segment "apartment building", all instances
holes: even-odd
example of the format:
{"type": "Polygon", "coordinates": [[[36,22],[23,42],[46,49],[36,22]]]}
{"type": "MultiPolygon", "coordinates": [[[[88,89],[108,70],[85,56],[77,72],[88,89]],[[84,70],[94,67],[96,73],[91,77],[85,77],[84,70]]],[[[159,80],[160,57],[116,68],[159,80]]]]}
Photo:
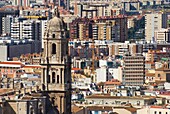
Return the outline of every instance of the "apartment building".
{"type": "Polygon", "coordinates": [[[158,61],[159,61],[163,58],[169,58],[170,56],[170,49],[166,48],[163,48],[163,50],[148,50],[148,52],[146,54],[146,60],[153,62],[158,61]]]}
{"type": "Polygon", "coordinates": [[[164,82],[170,82],[170,63],[168,62],[169,63],[165,63],[164,62],[163,67],[156,69],[155,70],[155,81],[164,82]]]}
{"type": "Polygon", "coordinates": [[[136,1],[123,1],[122,4],[123,8],[126,12],[130,12],[139,11],[140,9],[140,1],[138,0],[134,0],[136,1]]]}
{"type": "Polygon", "coordinates": [[[167,26],[167,15],[168,15],[167,13],[157,12],[152,12],[154,13],[145,14],[145,37],[146,41],[155,41],[154,34],[154,33],[156,30],[160,30],[162,28],[166,28],[167,26]]]}
{"type": "Polygon", "coordinates": [[[82,10],[82,17],[92,18],[97,16],[97,9],[89,8],[90,9],[86,9],[82,10]]]}
{"type": "Polygon", "coordinates": [[[100,22],[98,22],[92,25],[93,29],[92,27],[93,31],[93,39],[104,40],[108,40],[119,41],[120,39],[120,29],[118,28],[120,28],[117,24],[116,26],[116,22],[114,19],[113,21],[109,21],[104,23],[100,22]]]}
{"type": "Polygon", "coordinates": [[[90,24],[92,23],[86,22],[84,23],[80,23],[79,26],[79,36],[80,40],[91,38],[92,36],[91,37],[92,33],[91,35],[92,31],[90,29],[92,25],[90,24]]]}
{"type": "Polygon", "coordinates": [[[105,25],[101,26],[101,29],[98,30],[102,30],[103,29],[104,33],[102,34],[102,31],[100,32],[98,32],[98,39],[100,39],[101,38],[101,34],[103,39],[104,37],[105,39],[110,40],[117,42],[124,42],[126,41],[128,36],[127,35],[127,17],[122,15],[118,15],[120,16],[108,16],[96,18],[94,18],[95,23],[96,22],[95,24],[106,23],[105,25]],[[105,37],[103,36],[106,36],[106,39],[105,37]]]}
{"type": "Polygon", "coordinates": [[[13,6],[5,6],[1,8],[0,9],[0,21],[1,19],[0,24],[0,34],[2,34],[3,30],[3,20],[2,22],[3,19],[1,18],[8,16],[6,15],[17,16],[19,15],[19,11],[17,7],[13,6]],[[4,10],[7,9],[9,10],[4,10]]]}
{"type": "Polygon", "coordinates": [[[109,55],[122,55],[122,56],[126,53],[128,52],[133,55],[137,53],[142,53],[143,51],[143,45],[141,44],[126,42],[124,43],[115,43],[109,44],[109,55]]]}
{"type": "Polygon", "coordinates": [[[121,16],[111,16],[99,17],[91,19],[85,18],[80,18],[76,19],[71,23],[70,24],[70,38],[72,39],[76,39],[78,38],[82,40],[85,39],[92,38],[96,40],[111,40],[117,42],[123,42],[127,40],[127,17],[125,16],[119,15],[121,16]]]}
{"type": "MultiPolygon", "coordinates": [[[[28,20],[28,21],[26,20],[20,21],[20,17],[18,20],[18,22],[13,22],[11,25],[11,37],[17,39],[35,39],[35,36],[33,35],[38,34],[40,33],[34,31],[38,30],[36,29],[41,29],[35,25],[39,23],[37,23],[32,20],[28,20]],[[33,28],[36,27],[38,28],[33,28]]],[[[41,38],[36,38],[39,39],[41,38]]]]}
{"type": "Polygon", "coordinates": [[[140,54],[135,54],[137,55],[125,55],[123,58],[124,62],[123,71],[123,80],[122,80],[124,85],[131,86],[142,86],[144,84],[145,80],[144,81],[145,75],[145,57],[140,54]]]}
{"type": "MultiPolygon", "coordinates": [[[[37,40],[41,41],[42,40],[42,36],[44,33],[46,25],[47,20],[41,20],[41,17],[35,16],[31,16],[29,17],[17,17],[12,20],[11,27],[11,37],[15,39],[28,39],[37,40]],[[35,18],[36,19],[31,19],[31,18],[35,18]]],[[[42,18],[44,18],[43,16],[42,18]]]]}
{"type": "Polygon", "coordinates": [[[170,29],[166,29],[162,28],[163,29],[157,30],[153,33],[155,33],[154,36],[156,42],[160,43],[164,43],[168,42],[169,44],[170,40],[170,29]]]}
{"type": "Polygon", "coordinates": [[[11,30],[11,24],[13,17],[11,15],[7,15],[7,16],[2,18],[2,34],[4,35],[8,35],[9,37],[11,30]]]}
{"type": "Polygon", "coordinates": [[[76,38],[85,39],[92,38],[92,23],[93,23],[90,19],[86,18],[80,18],[76,19],[71,23],[70,24],[69,28],[70,26],[70,38],[73,39],[78,39],[76,38]]]}
{"type": "Polygon", "coordinates": [[[110,6],[109,3],[97,2],[90,2],[92,3],[84,2],[78,2],[80,3],[75,3],[76,7],[75,8],[77,9],[74,9],[76,15],[80,15],[78,16],[83,17],[93,18],[97,16],[107,16],[107,11],[112,11],[110,10],[106,10],[111,8],[108,6],[110,6]]]}
{"type": "Polygon", "coordinates": [[[107,16],[112,15],[110,16],[114,16],[124,14],[123,9],[121,8],[112,8],[110,12],[108,10],[107,16]]]}
{"type": "Polygon", "coordinates": [[[21,6],[28,7],[29,6],[31,1],[29,0],[14,0],[13,3],[13,5],[17,6],[21,6]]]}

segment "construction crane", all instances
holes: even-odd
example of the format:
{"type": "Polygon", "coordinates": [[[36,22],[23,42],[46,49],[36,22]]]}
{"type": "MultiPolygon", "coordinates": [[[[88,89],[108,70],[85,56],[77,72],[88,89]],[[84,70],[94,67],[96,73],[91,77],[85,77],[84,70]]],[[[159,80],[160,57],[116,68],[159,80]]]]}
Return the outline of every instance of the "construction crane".
{"type": "Polygon", "coordinates": [[[94,78],[95,70],[95,50],[94,39],[92,39],[92,75],[93,77],[92,82],[94,82],[94,78]]]}

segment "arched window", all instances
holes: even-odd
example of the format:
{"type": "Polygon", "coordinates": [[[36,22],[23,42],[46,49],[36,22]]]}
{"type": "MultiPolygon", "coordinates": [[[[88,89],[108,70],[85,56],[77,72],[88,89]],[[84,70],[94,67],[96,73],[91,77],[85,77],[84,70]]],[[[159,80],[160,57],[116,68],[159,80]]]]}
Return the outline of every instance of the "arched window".
{"type": "Polygon", "coordinates": [[[56,54],[56,44],[53,43],[52,46],[52,54],[56,54]]]}
{"type": "Polygon", "coordinates": [[[55,38],[55,34],[53,34],[52,37],[55,38]]]}
{"type": "Polygon", "coordinates": [[[57,75],[57,83],[59,83],[59,75],[57,75]]]}
{"type": "Polygon", "coordinates": [[[55,76],[55,72],[52,72],[52,83],[55,83],[55,79],[56,81],[55,76]]]}

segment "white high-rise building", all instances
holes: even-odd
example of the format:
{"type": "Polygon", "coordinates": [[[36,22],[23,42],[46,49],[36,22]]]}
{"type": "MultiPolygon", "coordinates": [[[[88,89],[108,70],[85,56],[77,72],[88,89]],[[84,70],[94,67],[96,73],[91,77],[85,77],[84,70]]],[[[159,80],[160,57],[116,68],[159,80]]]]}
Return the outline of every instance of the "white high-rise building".
{"type": "Polygon", "coordinates": [[[44,33],[46,26],[46,24],[47,20],[34,20],[26,19],[22,17],[18,17],[14,18],[11,24],[11,37],[17,39],[27,39],[38,40],[42,40],[42,37],[44,33]]]}
{"type": "MultiPolygon", "coordinates": [[[[43,20],[42,22],[41,20],[41,27],[42,25],[41,30],[41,36],[43,37],[45,31],[47,27],[47,20],[43,20]]],[[[42,48],[44,48],[44,42],[43,44],[44,41],[42,37],[42,48]]]]}
{"type": "Polygon", "coordinates": [[[167,14],[165,14],[161,12],[157,13],[153,13],[147,14],[145,16],[145,38],[147,42],[153,41],[155,40],[154,35],[155,30],[160,30],[162,28],[166,28],[167,26],[167,14]]]}

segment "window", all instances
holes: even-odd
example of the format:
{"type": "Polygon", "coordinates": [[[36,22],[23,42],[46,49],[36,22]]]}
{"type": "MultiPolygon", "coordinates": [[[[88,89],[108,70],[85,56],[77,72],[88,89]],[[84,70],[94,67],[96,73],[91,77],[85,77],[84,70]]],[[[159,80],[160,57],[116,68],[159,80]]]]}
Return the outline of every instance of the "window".
{"type": "Polygon", "coordinates": [[[59,83],[59,75],[57,75],[57,83],[59,83]]]}
{"type": "Polygon", "coordinates": [[[53,34],[52,37],[55,38],[55,34],[53,34]]]}
{"type": "Polygon", "coordinates": [[[63,70],[62,67],[60,73],[61,71],[60,75],[61,73],[60,79],[61,77],[60,82],[61,84],[62,82],[62,74],[63,70]]]}
{"type": "Polygon", "coordinates": [[[52,72],[52,83],[55,83],[55,72],[52,72]]]}
{"type": "Polygon", "coordinates": [[[160,74],[158,74],[158,77],[160,77],[160,74]]]}
{"type": "Polygon", "coordinates": [[[50,75],[48,75],[47,79],[47,83],[50,83],[50,75]]]}
{"type": "Polygon", "coordinates": [[[161,112],[158,113],[161,114],[161,112]]]}
{"type": "Polygon", "coordinates": [[[56,44],[53,43],[52,46],[52,54],[56,54],[56,44]]]}
{"type": "Polygon", "coordinates": [[[154,113],[155,114],[157,114],[156,110],[154,113]]]}

